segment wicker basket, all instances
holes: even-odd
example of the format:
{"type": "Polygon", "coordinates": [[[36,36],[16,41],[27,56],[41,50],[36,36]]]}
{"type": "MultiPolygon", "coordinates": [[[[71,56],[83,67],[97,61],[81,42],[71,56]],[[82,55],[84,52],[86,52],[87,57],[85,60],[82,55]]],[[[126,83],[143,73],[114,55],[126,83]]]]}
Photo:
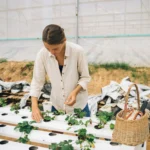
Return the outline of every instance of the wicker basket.
{"type": "Polygon", "coordinates": [[[136,84],[133,84],[130,86],[125,98],[125,103],[124,110],[121,111],[117,114],[116,119],[115,128],[113,132],[112,139],[113,142],[116,142],[127,145],[134,146],[141,144],[147,140],[149,136],[149,128],[148,119],[148,115],[145,111],[145,113],[140,119],[134,120],[127,120],[122,118],[126,115],[127,110],[127,106],[128,98],[131,88],[134,86],[136,87],[137,97],[138,106],[138,110],[140,110],[140,104],[139,93],[138,88],[136,84]]]}

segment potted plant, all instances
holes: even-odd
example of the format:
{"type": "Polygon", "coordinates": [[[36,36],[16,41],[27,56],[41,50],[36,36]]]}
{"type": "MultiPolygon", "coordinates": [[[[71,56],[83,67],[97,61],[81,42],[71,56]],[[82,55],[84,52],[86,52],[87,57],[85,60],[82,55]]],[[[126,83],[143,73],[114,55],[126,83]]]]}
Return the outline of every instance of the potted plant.
{"type": "Polygon", "coordinates": [[[54,120],[55,116],[51,117],[53,116],[50,116],[51,111],[50,113],[50,111],[45,111],[47,112],[43,112],[42,114],[44,121],[44,122],[48,122],[52,120],[54,120]]]}
{"type": "Polygon", "coordinates": [[[113,116],[113,113],[111,112],[101,111],[96,114],[96,115],[100,122],[99,121],[98,125],[93,126],[97,129],[105,128],[104,127],[104,125],[109,121],[110,121],[113,116]]]}
{"type": "Polygon", "coordinates": [[[58,143],[51,143],[53,144],[49,145],[49,149],[56,150],[74,150],[73,146],[71,144],[72,140],[67,140],[69,141],[65,140],[61,142],[57,144],[58,143]]]}
{"type": "Polygon", "coordinates": [[[7,105],[6,99],[0,98],[0,107],[3,107],[7,105]]]}
{"type": "Polygon", "coordinates": [[[29,141],[28,134],[31,134],[29,133],[33,130],[37,130],[38,128],[31,125],[32,124],[37,122],[33,121],[29,121],[31,122],[25,121],[21,122],[23,123],[18,123],[18,125],[13,129],[15,130],[19,130],[19,132],[22,132],[24,136],[25,137],[21,137],[17,140],[22,143],[27,143],[29,141]]]}
{"type": "Polygon", "coordinates": [[[78,136],[78,141],[77,139],[76,144],[80,144],[80,146],[81,150],[90,150],[91,148],[95,148],[94,142],[95,144],[94,139],[95,141],[95,136],[92,134],[87,134],[87,130],[85,129],[80,129],[74,132],[77,132],[78,136]]]}
{"type": "Polygon", "coordinates": [[[17,104],[13,104],[12,103],[11,108],[10,110],[15,112],[17,115],[19,112],[20,107],[19,103],[15,103],[17,104]]]}

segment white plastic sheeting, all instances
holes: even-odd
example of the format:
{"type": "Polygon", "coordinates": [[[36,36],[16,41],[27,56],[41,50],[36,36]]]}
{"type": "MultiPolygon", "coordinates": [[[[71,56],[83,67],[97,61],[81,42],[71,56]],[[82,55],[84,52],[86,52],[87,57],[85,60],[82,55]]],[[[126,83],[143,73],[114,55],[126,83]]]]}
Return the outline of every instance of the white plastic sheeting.
{"type": "MultiPolygon", "coordinates": [[[[114,81],[111,81],[110,84],[102,88],[102,93],[98,95],[89,96],[88,98],[88,102],[90,110],[92,114],[96,113],[97,109],[97,103],[100,101],[104,100],[106,97],[106,101],[107,105],[112,101],[117,104],[118,102],[118,108],[119,106],[122,110],[124,107],[124,98],[128,90],[130,85],[134,83],[132,82],[131,82],[129,77],[124,77],[120,83],[120,84],[114,81]]],[[[140,101],[150,101],[150,98],[148,96],[150,93],[150,87],[142,84],[137,84],[139,92],[140,97],[140,101]]],[[[136,103],[137,94],[135,90],[135,87],[133,87],[130,92],[129,103],[133,104],[133,106],[135,102],[136,103]]],[[[107,111],[106,109],[105,111],[107,111]]]]}
{"type": "Polygon", "coordinates": [[[66,35],[68,36],[68,40],[75,42],[76,28],[76,16],[78,17],[79,44],[84,47],[86,53],[88,57],[88,61],[96,63],[117,62],[126,62],[132,65],[143,66],[150,66],[150,52],[149,54],[150,44],[149,42],[150,38],[150,17],[149,13],[150,7],[150,0],[110,0],[106,1],[104,0],[100,1],[94,0],[79,0],[79,10],[78,15],[76,15],[76,4],[76,0],[64,0],[66,1],[58,0],[28,0],[24,1],[16,0],[4,0],[0,2],[0,38],[12,39],[17,39],[12,41],[10,40],[3,41],[0,39],[0,58],[8,58],[8,60],[15,60],[19,61],[26,60],[35,60],[36,55],[37,53],[43,45],[42,40],[34,40],[37,38],[41,38],[42,31],[46,25],[51,24],[57,24],[62,26],[65,30],[66,35]],[[104,38],[103,36],[108,36],[104,38]]]}

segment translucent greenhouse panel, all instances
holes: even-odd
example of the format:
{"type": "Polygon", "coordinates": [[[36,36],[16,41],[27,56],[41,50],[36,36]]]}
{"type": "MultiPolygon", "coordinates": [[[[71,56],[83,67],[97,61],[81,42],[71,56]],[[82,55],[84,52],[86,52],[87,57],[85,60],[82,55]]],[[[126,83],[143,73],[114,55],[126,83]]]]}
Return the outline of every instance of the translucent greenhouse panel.
{"type": "MultiPolygon", "coordinates": [[[[145,66],[150,66],[150,54],[149,52],[150,46],[149,42],[150,38],[150,0],[78,0],[79,4],[78,19],[78,32],[79,44],[84,48],[86,53],[88,57],[88,62],[102,63],[119,61],[122,62],[122,61],[132,64],[130,65],[145,66]]],[[[37,53],[43,45],[41,39],[43,30],[46,25],[51,24],[57,24],[63,27],[65,31],[68,40],[76,43],[76,29],[77,25],[76,8],[76,0],[28,0],[24,1],[16,0],[4,0],[0,2],[0,59],[5,57],[9,60],[14,60],[18,61],[27,60],[35,60],[36,55],[37,53]],[[26,55],[30,52],[30,56],[26,55]],[[38,37],[41,40],[37,40],[38,37]]]]}
{"type": "Polygon", "coordinates": [[[146,37],[141,38],[143,37],[131,38],[112,38],[90,39],[90,42],[89,39],[80,39],[79,42],[80,45],[83,46],[86,52],[88,60],[91,63],[98,63],[117,62],[125,62],[130,64],[134,66],[150,66],[150,60],[149,62],[150,55],[149,50],[150,46],[149,39],[150,41],[150,37],[144,38],[146,37]]]}

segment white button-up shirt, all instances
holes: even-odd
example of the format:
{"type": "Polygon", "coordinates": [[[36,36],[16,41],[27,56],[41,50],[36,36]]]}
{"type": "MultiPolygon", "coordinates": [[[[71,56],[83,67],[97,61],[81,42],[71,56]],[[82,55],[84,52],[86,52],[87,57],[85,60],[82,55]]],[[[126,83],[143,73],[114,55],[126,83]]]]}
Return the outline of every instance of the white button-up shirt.
{"type": "Polygon", "coordinates": [[[54,55],[52,55],[44,46],[38,53],[35,62],[33,74],[33,78],[31,84],[31,86],[30,95],[34,97],[39,97],[40,93],[45,81],[46,72],[51,82],[52,88],[51,94],[50,96],[50,100],[55,108],[58,110],[63,110],[67,112],[68,113],[72,113],[74,109],[75,108],[79,108],[83,109],[86,106],[88,98],[87,87],[87,85],[90,80],[90,78],[88,68],[88,64],[85,57],[83,48],[80,46],[76,44],[70,42],[66,42],[65,56],[63,70],[62,69],[62,74],[60,73],[58,61],[56,59],[54,55]],[[76,103],[72,106],[64,105],[64,103],[67,98],[72,91],[76,88],[78,84],[82,86],[83,90],[81,90],[78,94],[76,98],[76,103]]]}

